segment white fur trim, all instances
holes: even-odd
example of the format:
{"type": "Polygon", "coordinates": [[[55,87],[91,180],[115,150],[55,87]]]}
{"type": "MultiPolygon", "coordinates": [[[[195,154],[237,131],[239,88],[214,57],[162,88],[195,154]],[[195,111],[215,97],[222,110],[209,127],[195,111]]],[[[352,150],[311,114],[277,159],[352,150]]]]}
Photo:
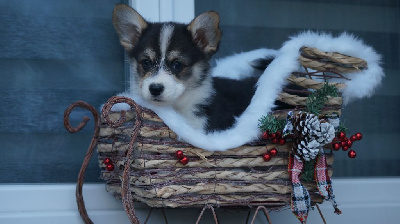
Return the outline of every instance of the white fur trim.
{"type": "MultiPolygon", "coordinates": [[[[207,134],[190,126],[180,114],[176,113],[174,109],[170,106],[156,106],[147,102],[137,95],[129,94],[125,96],[132,98],[140,105],[148,108],[156,112],[159,116],[172,130],[176,132],[181,139],[197,147],[213,151],[219,151],[237,147],[258,138],[260,134],[258,127],[258,119],[272,110],[274,103],[276,97],[281,91],[286,79],[293,71],[297,71],[300,67],[298,60],[299,50],[302,46],[315,47],[323,51],[340,53],[361,58],[367,61],[368,65],[368,69],[352,74],[347,74],[351,81],[345,81],[347,88],[343,90],[343,96],[346,104],[351,100],[371,95],[375,87],[379,85],[384,75],[380,63],[380,57],[373,49],[351,35],[345,33],[337,37],[333,37],[328,34],[319,34],[310,32],[306,32],[294,37],[293,37],[283,45],[279,51],[262,49],[256,54],[248,54],[251,55],[261,55],[266,57],[271,56],[276,56],[276,58],[268,67],[261,76],[257,85],[257,89],[252,99],[251,103],[241,116],[237,118],[236,124],[231,128],[227,130],[207,134]]],[[[235,74],[234,78],[240,79],[249,66],[242,53],[234,56],[230,59],[234,64],[221,60],[218,66],[226,66],[222,69],[218,68],[214,69],[213,74],[218,76],[218,74],[227,73],[225,69],[232,67],[232,74],[235,74]]]]}
{"type": "Polygon", "coordinates": [[[240,53],[220,59],[216,60],[216,66],[212,70],[211,75],[214,77],[222,77],[240,80],[246,78],[250,77],[254,75],[254,68],[250,66],[251,62],[257,59],[264,58],[272,58],[276,56],[278,51],[270,49],[266,49],[257,49],[252,51],[240,53]]]}

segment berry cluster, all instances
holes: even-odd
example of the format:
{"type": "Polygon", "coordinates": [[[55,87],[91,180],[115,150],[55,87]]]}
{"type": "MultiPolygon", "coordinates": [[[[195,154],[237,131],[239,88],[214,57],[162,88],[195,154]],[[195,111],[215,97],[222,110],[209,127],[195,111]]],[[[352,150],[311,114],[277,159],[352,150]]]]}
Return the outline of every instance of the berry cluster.
{"type": "Polygon", "coordinates": [[[343,150],[344,151],[350,150],[347,155],[351,158],[355,158],[357,154],[356,153],[354,150],[351,150],[351,146],[352,146],[355,141],[358,141],[362,139],[362,135],[361,133],[357,133],[348,138],[344,132],[339,132],[332,142],[332,149],[336,151],[340,150],[341,147],[343,150]]]}
{"type": "Polygon", "coordinates": [[[183,151],[181,150],[177,150],[175,153],[176,156],[181,164],[186,165],[189,161],[188,157],[184,156],[183,151]]]}
{"type": "Polygon", "coordinates": [[[264,161],[269,161],[272,157],[277,155],[278,152],[276,148],[273,148],[271,149],[265,154],[263,156],[264,161]]]}
{"type": "Polygon", "coordinates": [[[262,139],[267,140],[272,140],[270,141],[274,144],[284,145],[286,142],[286,141],[283,137],[282,139],[282,135],[280,131],[273,133],[269,133],[269,131],[264,131],[262,135],[262,139]]]}
{"type": "Polygon", "coordinates": [[[103,161],[103,162],[106,166],[107,171],[112,171],[114,170],[114,166],[112,160],[109,158],[105,158],[103,161]]]}

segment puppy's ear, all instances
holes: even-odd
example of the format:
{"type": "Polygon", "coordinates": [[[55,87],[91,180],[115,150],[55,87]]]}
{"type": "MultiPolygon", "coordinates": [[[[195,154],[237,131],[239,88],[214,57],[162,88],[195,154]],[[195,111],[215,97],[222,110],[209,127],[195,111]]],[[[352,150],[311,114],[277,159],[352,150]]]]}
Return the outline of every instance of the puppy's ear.
{"type": "Polygon", "coordinates": [[[219,15],[215,12],[211,11],[202,14],[198,16],[191,22],[187,28],[191,33],[194,42],[201,50],[207,54],[211,54],[216,52],[218,47],[219,42],[221,37],[221,31],[219,27],[219,15]]]}
{"type": "Polygon", "coordinates": [[[113,12],[113,16],[112,21],[115,28],[119,36],[121,45],[125,48],[126,51],[130,51],[137,43],[144,29],[147,28],[147,23],[139,13],[132,8],[126,5],[120,4],[121,5],[116,5],[113,12]]]}

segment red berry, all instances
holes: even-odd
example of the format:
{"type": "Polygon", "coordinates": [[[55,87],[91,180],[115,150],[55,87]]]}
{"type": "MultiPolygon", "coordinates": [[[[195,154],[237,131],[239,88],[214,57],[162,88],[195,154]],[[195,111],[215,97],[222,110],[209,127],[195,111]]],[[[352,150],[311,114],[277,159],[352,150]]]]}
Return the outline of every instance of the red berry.
{"type": "Polygon", "coordinates": [[[269,138],[269,134],[266,130],[266,132],[263,132],[262,135],[262,139],[267,140],[269,138]]]}
{"type": "Polygon", "coordinates": [[[352,135],[350,138],[351,141],[353,142],[357,141],[357,139],[356,135],[352,135]]]}
{"type": "Polygon", "coordinates": [[[269,153],[267,153],[263,155],[264,162],[265,161],[269,161],[271,158],[271,154],[269,153]]]}
{"type": "Polygon", "coordinates": [[[112,160],[109,158],[107,158],[103,160],[103,163],[107,165],[112,163],[112,160]]]}
{"type": "Polygon", "coordinates": [[[356,133],[356,136],[357,140],[361,140],[362,138],[362,134],[360,133],[356,133]]]}
{"type": "Polygon", "coordinates": [[[347,146],[350,147],[352,146],[353,142],[351,140],[347,140],[347,146]]]}
{"type": "Polygon", "coordinates": [[[347,146],[347,141],[343,140],[342,142],[341,140],[341,146],[343,147],[347,146]]]}
{"type": "Polygon", "coordinates": [[[278,140],[278,144],[280,145],[284,145],[286,143],[285,139],[282,138],[278,140]]]}
{"type": "Polygon", "coordinates": [[[176,154],[176,156],[180,161],[184,156],[183,151],[181,150],[177,150],[175,154],[176,154]]]}
{"type": "Polygon", "coordinates": [[[181,164],[186,165],[189,161],[188,157],[184,156],[183,158],[179,160],[181,164]]]}
{"type": "Polygon", "coordinates": [[[270,133],[270,138],[272,139],[276,139],[276,133],[272,133],[271,135],[270,133]]]}
{"type": "Polygon", "coordinates": [[[107,163],[106,168],[108,171],[113,171],[114,169],[114,165],[112,164],[108,164],[107,163]]]}
{"type": "Polygon", "coordinates": [[[337,143],[333,143],[335,144],[332,144],[332,148],[336,151],[340,149],[341,148],[341,144],[337,143]]]}
{"type": "Polygon", "coordinates": [[[274,138],[272,141],[273,144],[277,144],[278,143],[278,139],[274,138]]]}
{"type": "Polygon", "coordinates": [[[276,138],[278,138],[278,139],[282,137],[281,131],[280,133],[279,131],[274,134],[276,134],[276,138]]]}
{"type": "Polygon", "coordinates": [[[276,148],[271,148],[273,149],[269,150],[270,155],[272,156],[276,156],[278,152],[276,148]]]}
{"type": "Polygon", "coordinates": [[[332,143],[334,143],[338,141],[338,138],[336,137],[334,137],[332,141],[332,143]]]}
{"type": "Polygon", "coordinates": [[[349,158],[355,158],[357,154],[356,153],[354,150],[350,150],[348,153],[349,158]]]}
{"type": "Polygon", "coordinates": [[[345,132],[342,131],[338,133],[337,137],[340,139],[344,139],[346,136],[345,132]]]}
{"type": "Polygon", "coordinates": [[[343,151],[346,151],[350,148],[348,146],[344,146],[342,147],[343,151]]]}

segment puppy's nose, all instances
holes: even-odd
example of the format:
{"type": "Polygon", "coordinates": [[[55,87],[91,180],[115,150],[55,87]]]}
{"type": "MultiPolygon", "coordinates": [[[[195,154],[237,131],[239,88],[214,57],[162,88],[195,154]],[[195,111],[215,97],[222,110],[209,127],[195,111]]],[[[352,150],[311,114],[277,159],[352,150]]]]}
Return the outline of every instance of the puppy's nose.
{"type": "Polygon", "coordinates": [[[158,96],[163,92],[164,88],[165,87],[161,84],[154,83],[150,84],[149,89],[150,93],[154,96],[158,96]]]}

